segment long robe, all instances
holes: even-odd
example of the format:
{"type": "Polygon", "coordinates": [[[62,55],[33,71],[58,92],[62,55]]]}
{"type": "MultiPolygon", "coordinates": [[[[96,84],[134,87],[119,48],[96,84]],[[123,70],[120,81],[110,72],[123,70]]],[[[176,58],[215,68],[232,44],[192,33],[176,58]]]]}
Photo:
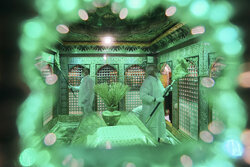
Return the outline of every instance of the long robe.
{"type": "Polygon", "coordinates": [[[162,97],[164,92],[164,88],[159,79],[155,77],[149,75],[144,81],[140,89],[140,97],[142,101],[142,114],[141,112],[140,118],[145,125],[153,135],[156,139],[164,137],[164,135],[166,131],[166,125],[164,116],[164,112],[163,103],[160,104],[148,123],[146,123],[147,119],[149,118],[151,113],[157,104],[157,102],[153,102],[155,98],[162,97]]]}
{"type": "Polygon", "coordinates": [[[78,105],[83,108],[83,112],[86,113],[88,113],[92,111],[93,102],[94,98],[94,82],[90,77],[88,74],[87,76],[83,77],[83,80],[82,78],[79,90],[79,96],[78,105]]]}

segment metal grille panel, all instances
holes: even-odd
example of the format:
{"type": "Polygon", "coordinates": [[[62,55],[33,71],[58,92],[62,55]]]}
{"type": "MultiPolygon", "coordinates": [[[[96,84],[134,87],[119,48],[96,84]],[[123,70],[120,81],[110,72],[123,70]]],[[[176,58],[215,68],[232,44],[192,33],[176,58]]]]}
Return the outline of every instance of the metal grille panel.
{"type": "Polygon", "coordinates": [[[199,97],[198,70],[198,57],[194,57],[189,59],[188,58],[190,65],[188,69],[189,73],[186,77],[179,79],[178,86],[179,107],[179,128],[186,133],[195,139],[198,139],[198,109],[199,97]]]}
{"type": "Polygon", "coordinates": [[[117,69],[116,71],[112,66],[106,65],[102,67],[98,70],[97,75],[97,81],[98,85],[100,83],[107,83],[109,84],[113,82],[117,82],[118,77],[117,73],[117,69]]]}
{"type": "MultiPolygon", "coordinates": [[[[69,65],[69,74],[68,72],[69,84],[71,84],[73,86],[80,86],[81,81],[82,77],[81,74],[84,67],[79,65],[74,66],[70,68],[71,65],[69,65]]],[[[78,101],[79,91],[74,91],[74,94],[69,88],[68,92],[68,96],[69,112],[70,116],[72,114],[82,114],[81,106],[80,108],[78,105],[78,101]]]]}
{"type": "Polygon", "coordinates": [[[144,80],[145,76],[145,71],[138,65],[134,65],[126,69],[125,74],[125,84],[129,86],[130,87],[130,91],[127,92],[125,97],[125,101],[126,111],[132,111],[132,109],[137,107],[143,104],[140,98],[140,88],[144,80]]]}
{"type": "MultiPolygon", "coordinates": [[[[100,68],[97,72],[96,79],[97,84],[104,83],[112,84],[110,83],[114,82],[117,82],[118,78],[118,74],[116,69],[109,65],[104,65],[104,66],[100,68]]],[[[98,112],[105,111],[107,109],[102,99],[97,95],[97,110],[98,112]]]]}

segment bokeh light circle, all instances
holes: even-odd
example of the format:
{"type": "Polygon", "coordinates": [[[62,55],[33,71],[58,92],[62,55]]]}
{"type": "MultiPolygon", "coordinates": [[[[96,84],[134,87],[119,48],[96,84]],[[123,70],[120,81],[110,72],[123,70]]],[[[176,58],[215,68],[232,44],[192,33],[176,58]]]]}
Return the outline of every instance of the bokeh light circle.
{"type": "Polygon", "coordinates": [[[126,0],[126,5],[127,3],[128,8],[136,9],[140,9],[144,7],[146,4],[146,0],[126,0]]]}
{"type": "Polygon", "coordinates": [[[210,8],[208,1],[206,0],[196,0],[193,2],[192,3],[190,7],[190,10],[193,15],[198,17],[202,17],[207,14],[208,10],[209,12],[209,6],[210,8]]]}
{"type": "Polygon", "coordinates": [[[250,88],[250,71],[246,71],[246,72],[241,73],[238,78],[239,85],[244,88],[250,88]]]}
{"type": "Polygon", "coordinates": [[[88,14],[84,9],[80,9],[78,12],[79,17],[83,20],[85,21],[88,20],[88,14]]]}
{"type": "Polygon", "coordinates": [[[183,167],[192,167],[193,166],[193,162],[191,158],[189,157],[191,156],[186,155],[182,155],[180,159],[181,163],[183,167]]]}
{"type": "Polygon", "coordinates": [[[248,147],[244,150],[243,159],[246,163],[250,165],[250,147],[248,147]]]}
{"type": "Polygon", "coordinates": [[[48,146],[49,146],[53,145],[56,141],[57,138],[55,134],[53,133],[49,133],[45,136],[44,140],[44,144],[48,146]]]}
{"type": "Polygon", "coordinates": [[[169,16],[173,16],[176,12],[176,10],[177,10],[175,6],[170,6],[170,7],[166,9],[165,14],[165,15],[169,17],[169,16]]]}
{"type": "Polygon", "coordinates": [[[125,19],[127,17],[128,13],[128,9],[127,8],[124,8],[120,11],[119,15],[120,19],[125,19]]]}
{"type": "Polygon", "coordinates": [[[191,29],[191,34],[196,35],[197,34],[201,34],[205,33],[205,27],[203,26],[198,26],[191,29]]]}
{"type": "Polygon", "coordinates": [[[69,13],[74,10],[77,6],[78,4],[78,0],[58,0],[58,7],[61,12],[65,13],[69,13]]]}
{"type": "Polygon", "coordinates": [[[37,158],[35,149],[31,148],[26,148],[28,149],[23,150],[20,155],[19,157],[19,161],[22,166],[31,166],[36,162],[37,158]]]}
{"type": "Polygon", "coordinates": [[[221,27],[217,29],[215,34],[218,40],[223,43],[230,43],[236,40],[237,40],[238,36],[238,32],[235,27],[231,26],[221,26],[221,27]]]}
{"type": "Polygon", "coordinates": [[[212,143],[213,141],[213,135],[207,131],[203,131],[199,133],[201,134],[199,135],[201,139],[202,140],[207,143],[212,143]]]}
{"type": "Polygon", "coordinates": [[[242,143],[246,146],[244,147],[250,147],[250,130],[248,129],[244,131],[243,131],[241,135],[241,139],[242,143]]]}
{"type": "Polygon", "coordinates": [[[222,122],[218,121],[214,121],[212,122],[208,125],[208,127],[209,131],[216,135],[220,134],[220,132],[221,134],[224,129],[224,126],[222,122]]]}
{"type": "Polygon", "coordinates": [[[37,38],[41,37],[44,34],[45,28],[44,22],[43,24],[41,21],[37,21],[35,20],[33,21],[28,21],[24,26],[24,32],[28,37],[33,38],[37,38]]]}
{"type": "Polygon", "coordinates": [[[49,74],[51,75],[47,75],[46,78],[46,82],[48,85],[52,85],[56,83],[58,79],[58,76],[55,74],[49,74]]]}
{"type": "Polygon", "coordinates": [[[241,143],[241,142],[238,141],[233,139],[229,139],[231,140],[227,140],[224,144],[224,147],[227,152],[229,155],[230,156],[233,158],[235,158],[239,157],[243,155],[243,147],[241,143]]]}
{"type": "Polygon", "coordinates": [[[64,34],[68,33],[69,31],[69,30],[68,26],[61,24],[57,26],[56,29],[59,33],[64,34]]]}
{"type": "Polygon", "coordinates": [[[215,81],[210,77],[205,77],[203,78],[202,78],[201,82],[202,86],[209,88],[213,87],[215,83],[215,81]]]}

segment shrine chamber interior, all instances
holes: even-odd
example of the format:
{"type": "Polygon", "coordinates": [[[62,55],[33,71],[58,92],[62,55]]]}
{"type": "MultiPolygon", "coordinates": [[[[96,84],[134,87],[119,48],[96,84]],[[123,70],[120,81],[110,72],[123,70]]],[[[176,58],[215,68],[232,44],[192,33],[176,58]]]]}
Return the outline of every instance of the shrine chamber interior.
{"type": "MultiPolygon", "coordinates": [[[[142,84],[146,77],[146,66],[154,64],[161,73],[160,80],[164,88],[166,88],[171,85],[172,89],[163,101],[166,130],[171,141],[165,143],[170,144],[182,143],[187,141],[196,142],[200,141],[203,137],[201,132],[206,131],[212,122],[220,122],[222,118],[216,110],[212,100],[208,97],[211,93],[216,91],[216,80],[220,78],[224,66],[223,58],[218,55],[212,44],[202,38],[203,34],[206,30],[203,26],[190,26],[182,22],[177,18],[173,16],[169,16],[165,9],[161,7],[155,9],[138,18],[134,19],[126,18],[126,15],[120,15],[111,10],[109,5],[97,9],[79,12],[79,20],[69,25],[60,24],[56,27],[59,38],[57,40],[56,44],[46,49],[37,56],[35,65],[43,81],[47,85],[46,92],[54,91],[54,96],[46,96],[49,103],[43,112],[43,116],[41,122],[43,129],[47,134],[56,134],[56,144],[63,145],[72,145],[77,144],[90,145],[96,147],[100,147],[97,144],[89,143],[88,139],[92,138],[93,140],[99,128],[105,127],[112,128],[133,125],[139,127],[139,131],[152,140],[153,146],[158,144],[136,114],[135,109],[141,109],[142,103],[140,96],[140,89],[142,84]],[[95,94],[93,105],[93,112],[95,116],[89,116],[84,115],[81,108],[78,104],[79,91],[72,91],[68,85],[79,86],[82,78],[82,71],[86,68],[90,70],[90,78],[94,81],[95,85],[105,83],[110,84],[118,82],[130,86],[124,97],[119,103],[117,110],[125,113],[121,117],[116,126],[108,126],[102,121],[101,113],[107,110],[107,108],[101,97],[95,94]],[[176,80],[174,84],[171,84],[175,68],[178,64],[178,60],[185,60],[188,64],[188,74],[176,80]]],[[[133,130],[132,126],[128,132],[124,132],[118,131],[129,136],[133,130]]],[[[138,142],[126,142],[130,145],[136,144],[138,142]]],[[[116,136],[115,131],[112,135],[116,136]]],[[[146,144],[150,143],[148,139],[146,144]]]]}

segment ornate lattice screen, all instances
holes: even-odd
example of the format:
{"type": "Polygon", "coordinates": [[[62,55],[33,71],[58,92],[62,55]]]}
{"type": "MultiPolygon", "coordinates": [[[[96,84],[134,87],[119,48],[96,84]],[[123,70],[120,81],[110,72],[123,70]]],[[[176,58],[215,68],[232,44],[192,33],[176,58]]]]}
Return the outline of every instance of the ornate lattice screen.
{"type": "MultiPolygon", "coordinates": [[[[82,77],[81,74],[84,67],[80,65],[69,65],[68,80],[70,85],[71,84],[73,86],[80,86],[81,81],[82,77]]],[[[74,91],[74,94],[69,88],[68,93],[68,98],[69,110],[69,114],[82,114],[81,106],[80,108],[78,105],[78,97],[79,91],[74,91]]]]}
{"type": "Polygon", "coordinates": [[[127,93],[125,97],[125,101],[126,111],[132,111],[132,109],[141,105],[142,105],[142,101],[140,99],[140,88],[145,77],[145,71],[138,65],[133,65],[131,66],[126,68],[125,73],[125,84],[127,84],[130,88],[130,89],[127,93]]]}
{"type": "Polygon", "coordinates": [[[189,66],[190,65],[188,69],[189,73],[186,77],[179,79],[178,86],[179,107],[179,129],[180,129],[195,139],[198,139],[198,112],[199,106],[198,108],[199,100],[199,92],[198,67],[199,63],[198,60],[198,56],[194,56],[196,57],[192,57],[185,59],[189,62],[189,66]]]}
{"type": "MultiPolygon", "coordinates": [[[[102,83],[107,83],[109,84],[113,82],[117,82],[118,80],[118,75],[117,70],[113,67],[109,65],[105,65],[101,67],[100,67],[98,71],[97,70],[96,78],[96,82],[97,84],[102,83]]],[[[96,107],[98,112],[107,110],[106,109],[106,107],[104,103],[100,97],[98,95],[96,101],[97,105],[96,107]]]]}

